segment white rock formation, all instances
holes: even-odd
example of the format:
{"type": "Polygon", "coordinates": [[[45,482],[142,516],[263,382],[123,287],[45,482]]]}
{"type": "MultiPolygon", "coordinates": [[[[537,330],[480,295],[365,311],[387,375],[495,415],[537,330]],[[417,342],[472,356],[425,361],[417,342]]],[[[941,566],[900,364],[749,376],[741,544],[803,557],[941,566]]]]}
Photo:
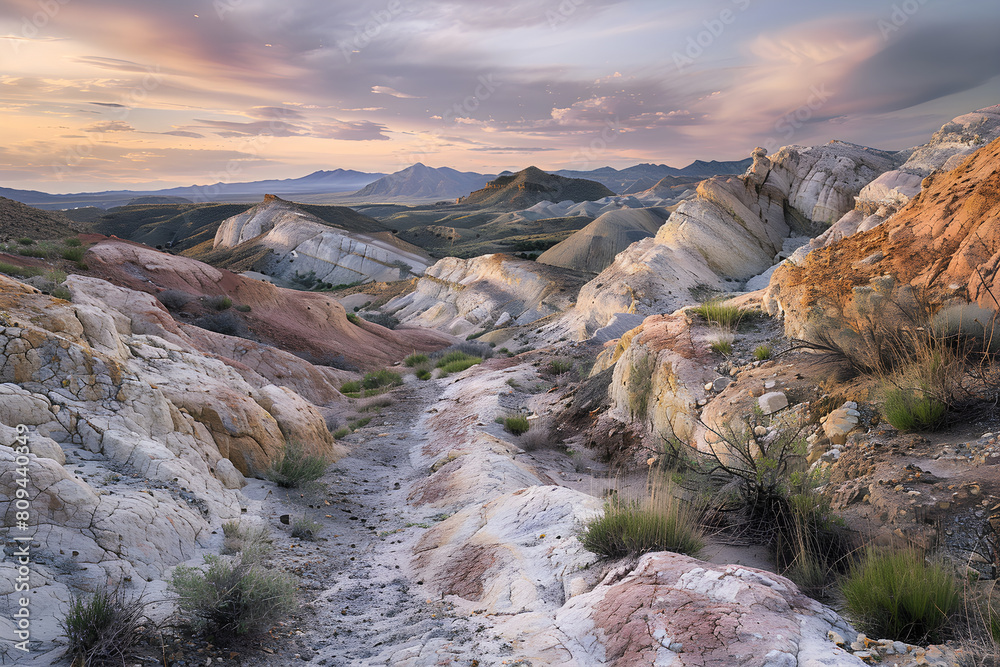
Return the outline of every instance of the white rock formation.
{"type": "Polygon", "coordinates": [[[421,249],[396,239],[391,233],[363,234],[334,227],[288,202],[269,196],[263,203],[222,222],[216,234],[213,248],[233,248],[251,241],[273,251],[264,269],[271,276],[288,282],[311,273],[317,280],[337,285],[363,281],[391,281],[422,274],[430,263],[428,256],[421,249]]]}
{"type": "Polygon", "coordinates": [[[844,142],[832,142],[816,147],[785,146],[769,159],[762,148],[754,151],[754,162],[742,177],[714,177],[699,184],[696,198],[682,202],[653,238],[643,239],[617,255],[613,263],[581,289],[576,308],[550,327],[549,337],[567,335],[579,339],[588,338],[618,313],[652,314],[672,311],[695,301],[690,292],[695,288],[731,289],[768,269],[786,253],[785,242],[791,231],[832,222],[854,207],[854,197],[872,178],[898,164],[894,155],[844,142]]]}

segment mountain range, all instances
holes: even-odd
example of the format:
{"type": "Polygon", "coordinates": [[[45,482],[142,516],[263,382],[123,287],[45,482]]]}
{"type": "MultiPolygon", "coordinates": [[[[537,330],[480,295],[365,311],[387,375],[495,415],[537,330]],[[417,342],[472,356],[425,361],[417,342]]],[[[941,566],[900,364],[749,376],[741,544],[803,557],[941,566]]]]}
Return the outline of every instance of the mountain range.
{"type": "MultiPolygon", "coordinates": [[[[433,168],[418,163],[392,174],[372,173],[340,169],[317,171],[299,178],[184,186],[157,190],[115,190],[66,194],[52,194],[41,191],[0,187],[0,196],[42,209],[55,210],[93,206],[106,209],[129,204],[142,197],[156,196],[183,197],[197,203],[224,201],[257,203],[265,194],[301,199],[305,195],[336,195],[321,201],[311,197],[308,201],[315,203],[347,203],[353,200],[370,201],[390,201],[404,199],[457,199],[481,188],[496,176],[471,172],[461,172],[448,167],[433,168]]],[[[607,187],[612,193],[627,194],[647,190],[667,176],[700,180],[711,176],[742,173],[750,165],[750,159],[734,161],[696,161],[681,169],[664,165],[640,164],[620,170],[605,166],[589,171],[559,170],[550,173],[560,176],[595,181],[607,187]]]]}

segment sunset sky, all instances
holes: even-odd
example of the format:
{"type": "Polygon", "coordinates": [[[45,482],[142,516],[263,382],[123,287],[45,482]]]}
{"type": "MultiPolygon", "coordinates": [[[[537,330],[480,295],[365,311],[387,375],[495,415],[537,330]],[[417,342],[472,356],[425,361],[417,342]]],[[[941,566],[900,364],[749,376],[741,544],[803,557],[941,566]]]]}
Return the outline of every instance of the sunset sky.
{"type": "Polygon", "coordinates": [[[588,169],[651,162],[682,166],[695,159],[740,159],[758,145],[813,144],[836,138],[893,150],[919,144],[952,116],[1000,102],[1000,7],[995,0],[845,0],[823,3],[780,0],[641,1],[587,0],[375,0],[1,0],[0,7],[0,186],[56,192],[143,188],[298,177],[319,169],[393,172],[417,162],[487,173],[533,165],[546,169],[588,169]]]}

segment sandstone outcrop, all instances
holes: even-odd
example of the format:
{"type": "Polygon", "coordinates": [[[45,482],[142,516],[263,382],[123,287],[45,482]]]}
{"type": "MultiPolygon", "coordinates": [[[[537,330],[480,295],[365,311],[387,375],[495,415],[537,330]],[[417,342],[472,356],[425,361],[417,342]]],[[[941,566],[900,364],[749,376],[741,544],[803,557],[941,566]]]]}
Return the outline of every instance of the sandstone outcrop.
{"type": "Polygon", "coordinates": [[[664,209],[626,209],[603,213],[585,227],[543,253],[537,258],[536,262],[592,273],[599,273],[612,263],[617,255],[633,243],[645,238],[654,236],[669,214],[664,209]]]}
{"type": "Polygon", "coordinates": [[[445,258],[430,267],[418,282],[415,290],[388,302],[383,310],[392,313],[404,323],[435,329],[462,336],[495,326],[528,324],[567,310],[573,302],[580,287],[585,281],[581,273],[495,253],[470,259],[445,258]]]}
{"type": "Polygon", "coordinates": [[[334,227],[291,203],[269,195],[263,202],[243,213],[224,220],[218,228],[213,244],[214,249],[234,249],[247,244],[270,251],[265,258],[255,263],[254,269],[282,281],[293,282],[308,279],[334,285],[368,281],[390,281],[422,274],[430,262],[423,250],[395,238],[391,233],[363,234],[334,227]]]}
{"type": "Polygon", "coordinates": [[[552,328],[552,332],[583,340],[605,325],[617,312],[649,314],[671,312],[695,301],[691,293],[695,288],[730,289],[768,269],[785,255],[785,242],[792,230],[804,230],[835,221],[854,206],[854,197],[866,183],[898,163],[894,155],[840,141],[816,147],[785,147],[769,158],[761,148],[754,151],[754,162],[742,177],[714,177],[699,184],[696,198],[683,201],[652,238],[643,239],[617,255],[614,262],[581,289],[576,308],[552,328]]]}
{"type": "Polygon", "coordinates": [[[996,311],[1000,285],[1000,174],[1000,140],[996,140],[966,159],[957,169],[931,177],[920,194],[886,223],[809,253],[799,266],[787,263],[775,271],[763,303],[771,314],[784,314],[787,335],[814,341],[829,340],[850,347],[860,344],[857,334],[868,315],[876,314],[889,322],[919,311],[915,298],[934,309],[946,304],[972,303],[987,313],[996,311]]]}

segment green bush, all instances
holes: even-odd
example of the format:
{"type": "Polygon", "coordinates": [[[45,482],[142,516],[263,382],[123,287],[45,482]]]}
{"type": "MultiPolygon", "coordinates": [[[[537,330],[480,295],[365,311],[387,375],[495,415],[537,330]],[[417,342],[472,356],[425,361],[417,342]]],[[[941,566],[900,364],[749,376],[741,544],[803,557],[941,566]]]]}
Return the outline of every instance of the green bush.
{"type": "Polygon", "coordinates": [[[245,312],[251,312],[252,308],[250,305],[242,304],[235,306],[236,311],[247,313],[245,312]]]}
{"type": "Polygon", "coordinates": [[[694,312],[710,323],[719,325],[724,328],[730,330],[735,329],[745,314],[743,310],[736,306],[728,305],[724,304],[725,299],[713,299],[704,302],[699,306],[693,309],[694,312]]]}
{"type": "Polygon", "coordinates": [[[413,367],[422,364],[426,363],[430,360],[426,354],[418,354],[414,353],[405,358],[403,363],[407,367],[413,367]]]}
{"type": "Polygon", "coordinates": [[[324,457],[307,455],[303,446],[299,442],[292,441],[287,444],[281,460],[273,463],[265,473],[268,479],[284,488],[296,488],[319,479],[326,470],[328,463],[324,457]]]}
{"type": "Polygon", "coordinates": [[[304,516],[297,519],[292,523],[291,532],[291,536],[296,539],[300,539],[308,541],[314,541],[322,528],[321,524],[304,516]]]}
{"type": "Polygon", "coordinates": [[[954,577],[943,564],[929,564],[920,552],[909,549],[890,553],[868,551],[857,565],[853,567],[842,585],[842,590],[848,610],[861,630],[873,637],[884,637],[909,643],[942,642],[951,616],[957,609],[960,601],[960,592],[954,577]]]}
{"type": "Polygon", "coordinates": [[[439,359],[436,364],[436,367],[443,368],[449,365],[462,362],[474,360],[473,364],[481,362],[482,358],[459,351],[455,351],[446,354],[439,359]]]}
{"type": "Polygon", "coordinates": [[[933,431],[944,425],[947,409],[947,405],[923,390],[913,391],[895,388],[886,392],[883,409],[887,420],[895,428],[905,431],[933,431]]]}
{"type": "Polygon", "coordinates": [[[66,655],[72,657],[73,662],[84,666],[99,665],[124,664],[143,638],[143,628],[148,621],[144,610],[145,605],[140,596],[128,598],[122,588],[111,590],[101,586],[88,598],[74,597],[66,614],[60,623],[68,644],[66,655]]]}
{"type": "Polygon", "coordinates": [[[222,295],[211,298],[209,302],[210,307],[218,311],[224,311],[232,307],[233,303],[230,297],[223,295],[222,295]]]}
{"type": "Polygon", "coordinates": [[[704,547],[704,540],[699,524],[699,514],[691,505],[675,496],[670,485],[663,485],[648,498],[640,502],[616,499],[606,502],[604,515],[587,524],[581,537],[582,545],[590,551],[611,558],[635,556],[654,551],[669,551],[691,555],[697,554],[704,547]]]}
{"type": "Polygon", "coordinates": [[[367,373],[362,380],[361,385],[365,390],[380,389],[386,387],[392,387],[402,385],[402,377],[397,373],[384,369],[378,371],[367,373]]]}
{"type": "Polygon", "coordinates": [[[79,238],[73,237],[64,239],[64,244],[69,247],[78,247],[82,246],[82,242],[79,238]]]}
{"type": "Polygon", "coordinates": [[[530,423],[526,416],[521,415],[504,418],[504,428],[511,434],[519,436],[528,431],[530,427],[530,423]]]}
{"type": "Polygon", "coordinates": [[[728,355],[732,353],[733,348],[731,340],[722,339],[711,343],[710,346],[713,351],[719,354],[728,355]]]}
{"type": "Polygon", "coordinates": [[[554,375],[561,375],[570,371],[573,367],[572,361],[555,359],[550,361],[548,368],[550,373],[554,375]]]}
{"type": "Polygon", "coordinates": [[[360,392],[362,388],[361,381],[357,380],[358,381],[349,381],[342,384],[340,389],[341,393],[345,394],[356,393],[360,392]]]}
{"type": "Polygon", "coordinates": [[[772,349],[768,344],[763,344],[754,349],[753,356],[759,361],[769,360],[772,356],[772,349]]]}
{"type": "Polygon", "coordinates": [[[427,369],[421,369],[416,373],[416,377],[420,380],[427,380],[431,379],[432,375],[431,371],[427,369]]]}
{"type": "Polygon", "coordinates": [[[18,254],[24,256],[45,259],[49,257],[49,252],[47,249],[39,247],[29,247],[25,247],[18,250],[18,254]]]}
{"type": "Polygon", "coordinates": [[[443,365],[439,363],[440,372],[439,377],[445,377],[450,374],[464,371],[474,365],[481,363],[481,358],[465,356],[464,358],[451,361],[443,365]]]}
{"type": "Polygon", "coordinates": [[[229,558],[206,555],[207,569],[194,568],[182,565],[176,567],[169,586],[178,594],[178,607],[196,629],[213,632],[217,642],[225,642],[236,637],[260,631],[292,612],[296,608],[295,580],[289,573],[264,567],[260,562],[237,558],[229,558]]]}
{"type": "Polygon", "coordinates": [[[35,267],[22,267],[12,264],[4,262],[0,262],[0,273],[26,278],[41,275],[45,272],[41,268],[35,267]]]}
{"type": "Polygon", "coordinates": [[[223,544],[219,552],[224,555],[241,554],[244,560],[261,560],[269,554],[273,546],[268,529],[264,526],[245,526],[237,521],[229,521],[222,525],[224,535],[223,544]]]}
{"type": "Polygon", "coordinates": [[[343,427],[331,433],[333,437],[338,440],[344,438],[352,432],[349,427],[343,427]]]}
{"type": "Polygon", "coordinates": [[[86,251],[83,247],[79,246],[74,247],[67,247],[62,250],[61,255],[63,259],[76,262],[81,262],[86,251]]]}
{"type": "Polygon", "coordinates": [[[21,245],[28,246],[34,244],[35,240],[29,237],[23,237],[18,239],[18,243],[21,245]]]}
{"type": "Polygon", "coordinates": [[[346,316],[349,322],[355,325],[360,325],[361,319],[356,314],[352,313],[347,313],[346,316]]]}
{"type": "Polygon", "coordinates": [[[350,421],[348,425],[352,430],[356,430],[363,427],[367,426],[371,421],[373,417],[366,417],[351,422],[350,421]]]}

